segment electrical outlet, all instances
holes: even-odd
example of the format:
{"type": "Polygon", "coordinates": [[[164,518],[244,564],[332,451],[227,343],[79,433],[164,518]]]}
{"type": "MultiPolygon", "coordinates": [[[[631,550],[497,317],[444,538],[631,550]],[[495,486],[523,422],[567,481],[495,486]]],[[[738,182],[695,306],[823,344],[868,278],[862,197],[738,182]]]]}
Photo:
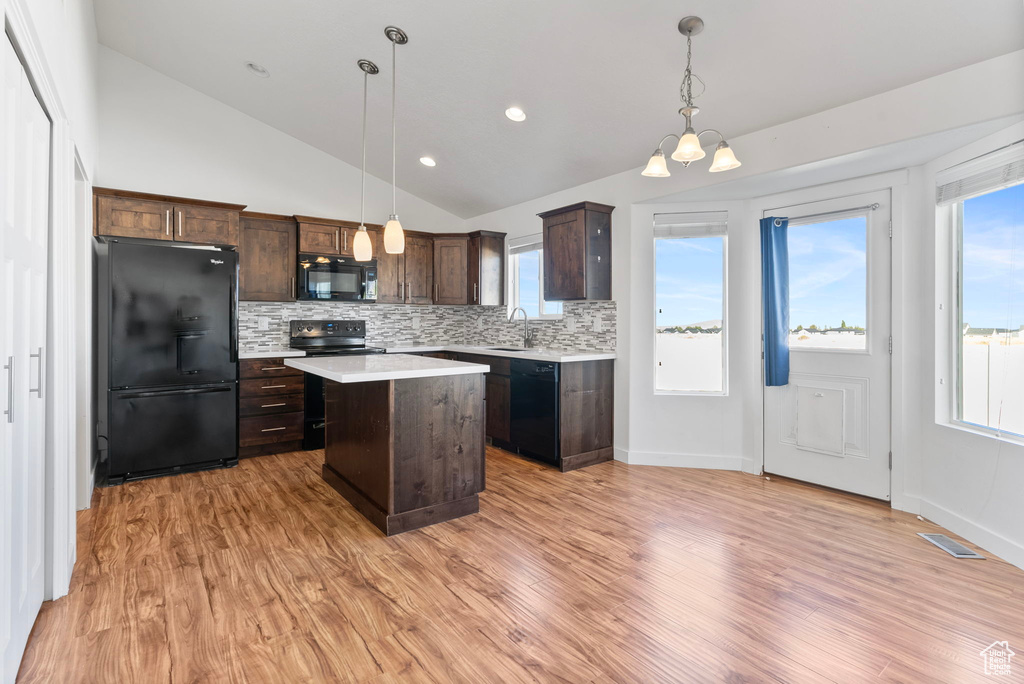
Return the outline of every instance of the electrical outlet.
{"type": "Polygon", "coordinates": [[[265,316],[259,316],[257,323],[258,330],[265,331],[269,330],[270,317],[265,316]]]}
{"type": "Polygon", "coordinates": [[[569,334],[576,334],[576,321],[575,317],[570,316],[566,316],[564,319],[567,330],[569,334]]]}
{"type": "Polygon", "coordinates": [[[602,332],[602,322],[600,318],[594,317],[592,324],[592,331],[596,333],[602,332]]]}
{"type": "Polygon", "coordinates": [[[420,330],[421,317],[418,315],[412,315],[412,326],[413,330],[420,330]]]}
{"type": "Polygon", "coordinates": [[[477,320],[477,326],[478,330],[483,330],[484,328],[484,321],[483,317],[478,317],[477,320]]]}

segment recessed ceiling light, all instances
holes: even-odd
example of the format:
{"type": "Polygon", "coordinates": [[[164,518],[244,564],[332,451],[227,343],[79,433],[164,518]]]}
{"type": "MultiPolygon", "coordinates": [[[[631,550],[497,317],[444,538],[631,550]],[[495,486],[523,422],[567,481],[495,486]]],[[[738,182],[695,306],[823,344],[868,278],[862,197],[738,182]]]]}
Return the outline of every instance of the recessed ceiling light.
{"type": "Polygon", "coordinates": [[[511,107],[505,110],[505,114],[507,118],[515,122],[523,122],[526,118],[526,114],[521,108],[517,107],[511,107]]]}
{"type": "Polygon", "coordinates": [[[432,158],[428,156],[424,156],[419,159],[420,163],[428,167],[432,167],[436,166],[436,161],[432,158]]]}
{"type": "Polygon", "coordinates": [[[252,74],[261,78],[268,78],[270,75],[269,71],[261,65],[254,62],[246,62],[245,65],[246,69],[252,74]]]}

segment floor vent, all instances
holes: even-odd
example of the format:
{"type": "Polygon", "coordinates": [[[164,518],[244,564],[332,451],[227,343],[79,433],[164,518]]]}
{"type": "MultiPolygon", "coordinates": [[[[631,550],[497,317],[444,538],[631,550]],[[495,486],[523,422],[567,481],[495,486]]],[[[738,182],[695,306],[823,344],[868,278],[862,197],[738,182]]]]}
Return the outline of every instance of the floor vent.
{"type": "Polygon", "coordinates": [[[917,533],[921,537],[942,549],[956,558],[967,559],[984,559],[985,557],[980,555],[944,534],[924,533],[917,533]]]}

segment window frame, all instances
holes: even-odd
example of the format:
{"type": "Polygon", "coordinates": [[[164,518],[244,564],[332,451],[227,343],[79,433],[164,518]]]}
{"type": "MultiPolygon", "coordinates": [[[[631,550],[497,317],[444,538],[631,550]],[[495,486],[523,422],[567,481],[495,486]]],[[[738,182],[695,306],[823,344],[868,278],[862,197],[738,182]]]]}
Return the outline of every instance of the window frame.
{"type": "MultiPolygon", "coordinates": [[[[982,435],[990,438],[1017,444],[1024,444],[1024,435],[994,427],[965,420],[963,415],[963,278],[964,202],[972,197],[964,197],[941,209],[945,212],[944,222],[949,229],[950,252],[949,289],[948,298],[950,303],[949,328],[950,347],[948,361],[954,382],[949,400],[948,426],[982,435]]],[[[996,188],[981,195],[999,191],[1006,188],[996,188]]]]}
{"type": "Polygon", "coordinates": [[[699,229],[688,235],[659,236],[656,229],[651,243],[653,267],[651,271],[652,277],[652,312],[654,316],[652,347],[653,395],[661,396],[729,397],[729,277],[728,264],[729,248],[727,227],[722,233],[702,233],[699,229]],[[658,329],[657,316],[658,312],[657,255],[657,245],[659,240],[682,240],[715,237],[722,239],[722,358],[721,362],[722,380],[722,390],[659,389],[657,377],[658,369],[658,329]]]}
{"type": "Polygon", "coordinates": [[[507,315],[511,313],[516,307],[520,306],[519,258],[521,254],[538,251],[538,316],[530,316],[530,320],[561,320],[564,315],[564,302],[550,302],[563,305],[563,311],[556,313],[545,313],[545,305],[549,302],[544,297],[544,273],[543,240],[542,233],[519,239],[519,244],[509,246],[507,256],[508,280],[507,315]]]}

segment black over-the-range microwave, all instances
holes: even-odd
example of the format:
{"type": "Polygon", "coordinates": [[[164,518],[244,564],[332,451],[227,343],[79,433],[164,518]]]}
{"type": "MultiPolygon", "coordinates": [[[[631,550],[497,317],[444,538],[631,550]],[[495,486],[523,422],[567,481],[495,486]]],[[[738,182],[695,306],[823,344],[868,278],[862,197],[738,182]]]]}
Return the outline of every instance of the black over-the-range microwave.
{"type": "Polygon", "coordinates": [[[361,301],[374,302],[377,298],[377,264],[375,260],[360,262],[351,257],[308,254],[299,254],[297,279],[299,300],[312,300],[361,301]]]}

